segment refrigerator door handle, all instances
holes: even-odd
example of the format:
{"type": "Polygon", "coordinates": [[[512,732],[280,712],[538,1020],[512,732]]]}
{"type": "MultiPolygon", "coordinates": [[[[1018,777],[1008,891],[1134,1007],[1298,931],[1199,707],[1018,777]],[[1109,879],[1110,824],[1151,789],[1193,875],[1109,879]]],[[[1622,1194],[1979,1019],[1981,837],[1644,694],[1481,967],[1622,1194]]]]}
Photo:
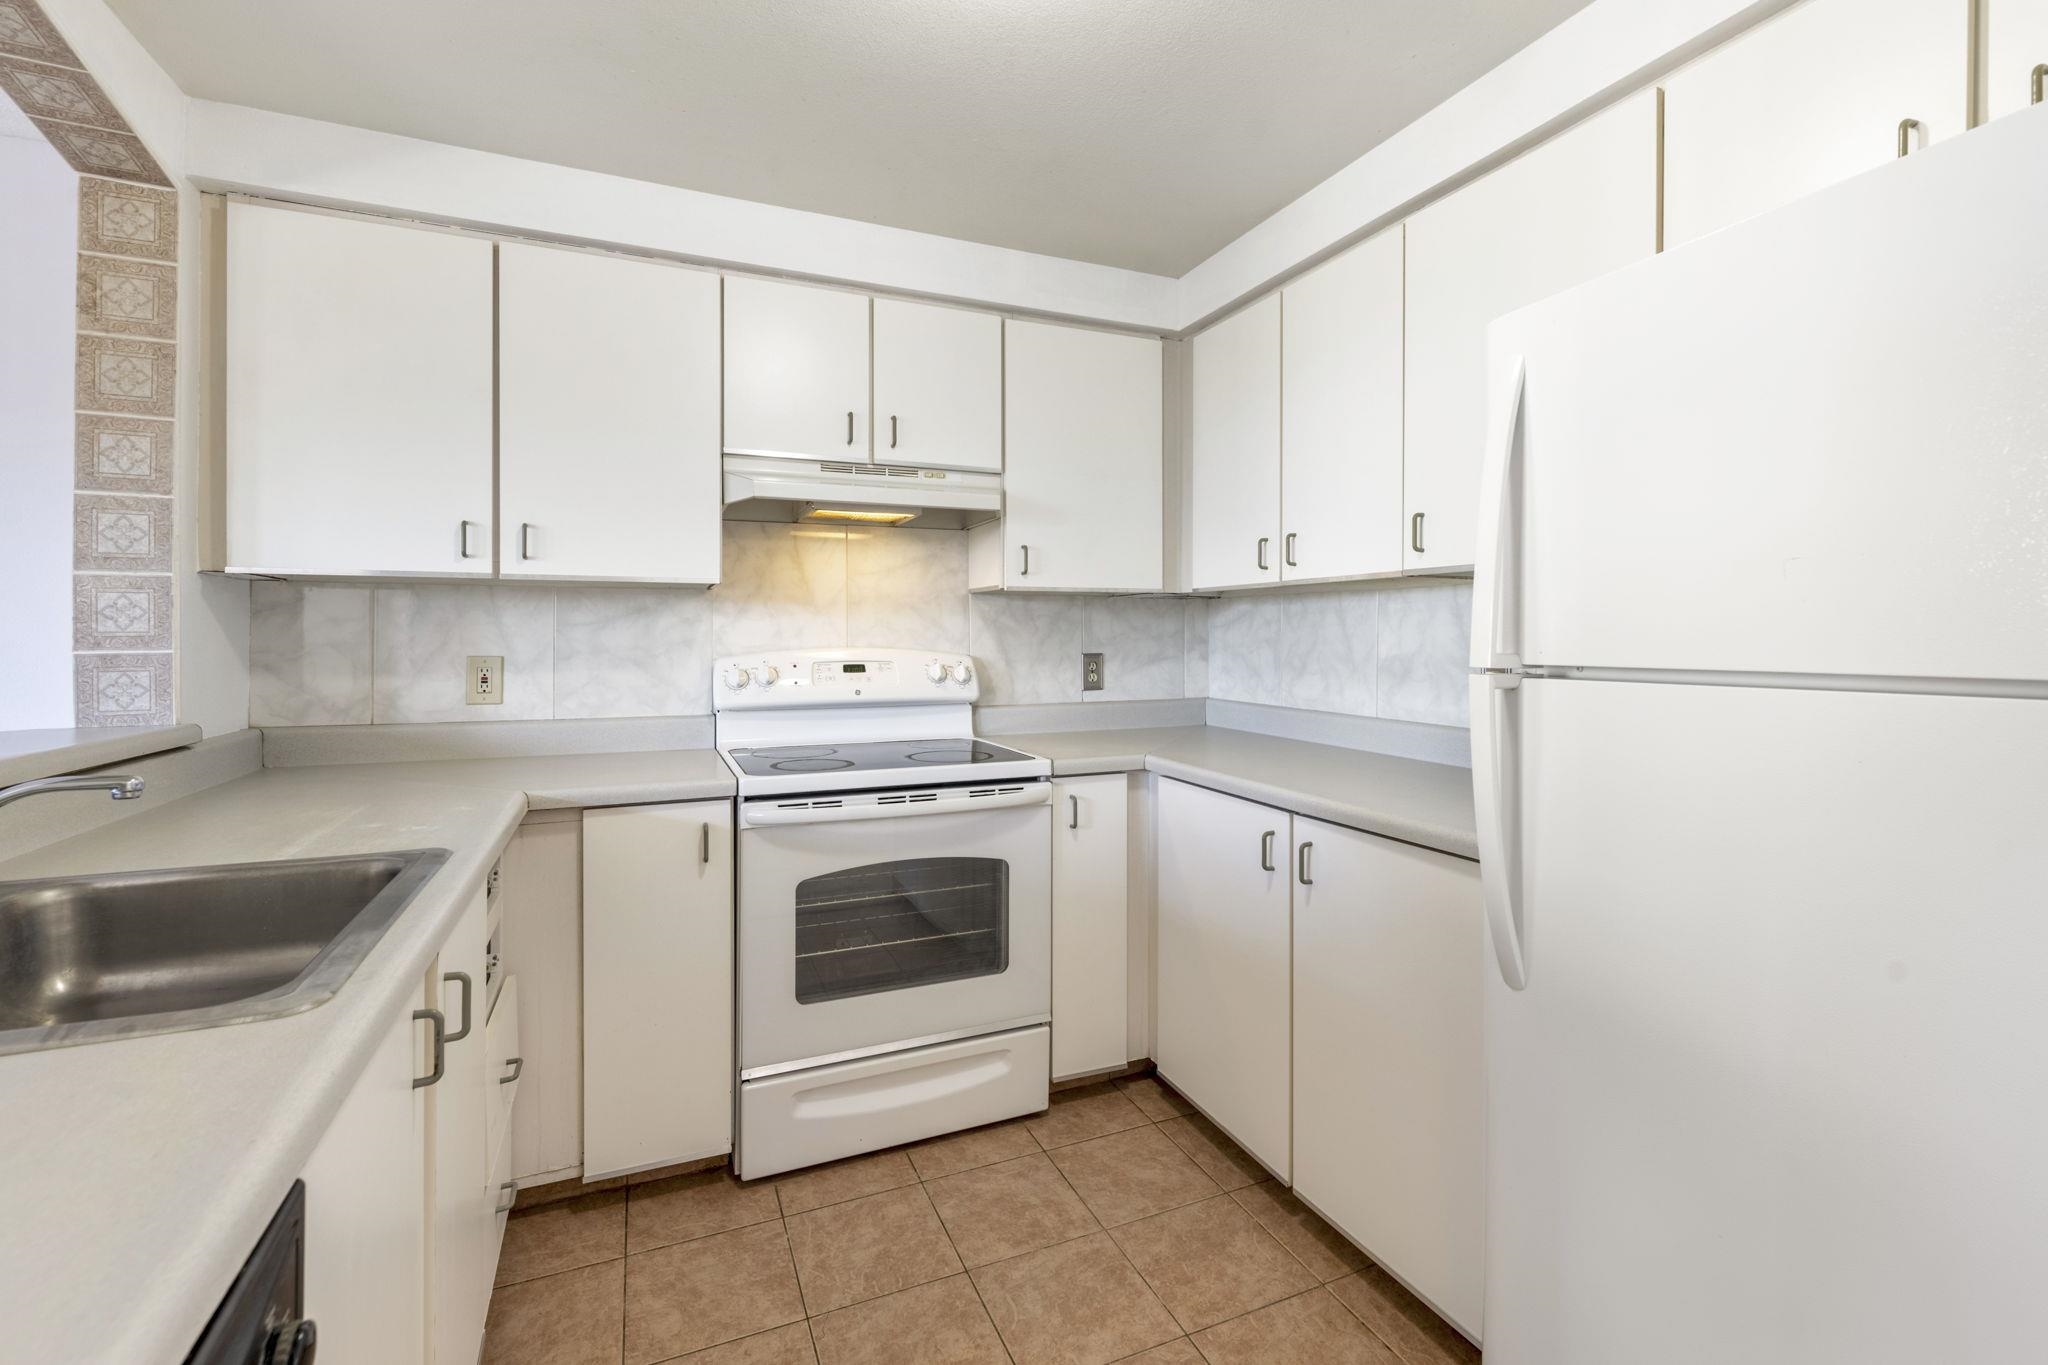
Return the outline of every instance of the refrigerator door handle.
{"type": "Polygon", "coordinates": [[[1515,901],[1517,870],[1512,854],[1512,832],[1519,826],[1512,795],[1517,789],[1517,746],[1510,701],[1523,679],[1508,673],[1473,673],[1470,678],[1476,828],[1484,911],[1501,978],[1510,989],[1520,991],[1527,986],[1520,913],[1515,901]]]}
{"type": "Polygon", "coordinates": [[[1504,386],[1505,402],[1493,408],[1486,462],[1482,473],[1479,535],[1474,570],[1474,623],[1471,664],[1475,670],[1518,669],[1521,665],[1519,631],[1511,628],[1511,619],[1518,615],[1509,562],[1519,550],[1514,532],[1514,488],[1526,375],[1525,358],[1515,356],[1504,386]]]}

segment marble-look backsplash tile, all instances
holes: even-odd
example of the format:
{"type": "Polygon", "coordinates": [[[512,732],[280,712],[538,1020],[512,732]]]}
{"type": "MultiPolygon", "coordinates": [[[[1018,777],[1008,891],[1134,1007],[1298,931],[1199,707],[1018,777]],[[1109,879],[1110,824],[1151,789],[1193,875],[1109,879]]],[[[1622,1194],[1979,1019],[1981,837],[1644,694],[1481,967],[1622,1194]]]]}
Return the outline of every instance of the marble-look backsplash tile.
{"type": "Polygon", "coordinates": [[[1470,583],[1432,583],[1381,593],[1379,628],[1378,713],[1379,717],[1458,727],[1469,727],[1469,694],[1466,682],[1471,624],[1472,589],[1470,583]]]}
{"type": "Polygon", "coordinates": [[[1191,629],[1198,635],[1207,604],[1169,599],[969,596],[964,532],[905,529],[845,530],[734,522],[725,527],[724,579],[715,589],[466,585],[323,586],[288,583],[257,583],[253,596],[251,724],[260,726],[702,715],[711,711],[711,660],[724,655],[787,647],[873,646],[974,654],[980,662],[984,703],[1081,702],[1080,655],[1084,646],[1107,653],[1109,687],[1089,700],[1160,700],[1202,695],[1187,690],[1191,629]],[[463,704],[464,663],[470,654],[505,654],[505,703],[474,707],[463,704]]]}

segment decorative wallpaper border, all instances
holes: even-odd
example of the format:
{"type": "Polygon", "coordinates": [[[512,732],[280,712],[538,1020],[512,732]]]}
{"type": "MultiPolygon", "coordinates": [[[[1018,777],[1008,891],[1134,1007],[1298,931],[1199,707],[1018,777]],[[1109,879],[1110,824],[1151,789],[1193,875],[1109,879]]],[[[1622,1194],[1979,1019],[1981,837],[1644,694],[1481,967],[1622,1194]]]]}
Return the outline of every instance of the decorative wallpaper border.
{"type": "Polygon", "coordinates": [[[177,189],[35,0],[0,0],[0,86],[79,174],[73,547],[75,724],[82,727],[168,724],[173,720],[173,462],[177,363],[177,189]]]}

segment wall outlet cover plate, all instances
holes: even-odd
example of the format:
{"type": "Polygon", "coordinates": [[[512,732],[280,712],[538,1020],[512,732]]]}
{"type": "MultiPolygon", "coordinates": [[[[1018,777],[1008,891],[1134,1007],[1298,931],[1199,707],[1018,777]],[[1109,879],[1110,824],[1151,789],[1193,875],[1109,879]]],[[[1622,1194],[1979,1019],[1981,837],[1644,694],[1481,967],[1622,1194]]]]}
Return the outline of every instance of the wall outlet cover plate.
{"type": "Polygon", "coordinates": [[[1083,652],[1082,691],[1098,691],[1104,688],[1104,654],[1100,652],[1083,652]]]}
{"type": "Polygon", "coordinates": [[[466,705],[503,704],[503,656],[467,656],[465,696],[466,705]]]}

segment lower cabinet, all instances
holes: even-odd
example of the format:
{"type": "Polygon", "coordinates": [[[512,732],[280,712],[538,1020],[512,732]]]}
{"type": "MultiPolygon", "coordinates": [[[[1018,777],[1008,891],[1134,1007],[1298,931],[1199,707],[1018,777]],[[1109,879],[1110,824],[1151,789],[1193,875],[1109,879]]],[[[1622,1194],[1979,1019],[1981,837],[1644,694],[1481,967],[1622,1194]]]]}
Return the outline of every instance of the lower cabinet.
{"type": "Polygon", "coordinates": [[[1461,1328],[1476,1335],[1481,1325],[1485,1226],[1484,1078],[1482,1044],[1483,926],[1477,863],[1296,816],[1293,905],[1293,1183],[1299,1196],[1461,1328]]]}
{"type": "Polygon", "coordinates": [[[733,1064],[733,808],[727,800],[589,810],[583,820],[582,969],[583,1179],[591,1180],[729,1152],[732,1146],[733,1064]]]}
{"type": "Polygon", "coordinates": [[[443,1015],[442,1077],[423,1090],[430,1110],[432,1210],[428,1299],[433,1361],[440,1365],[474,1361],[481,1342],[497,1260],[497,1192],[490,1185],[488,1130],[499,1087],[487,1072],[486,1005],[487,902],[479,893],[444,943],[427,985],[430,1001],[443,1015]]]}
{"type": "Polygon", "coordinates": [[[1155,1060],[1162,1075],[1263,1165],[1285,1181],[1290,1175],[1290,817],[1287,813],[1174,780],[1162,779],[1158,799],[1157,1039],[1155,1060]]]}
{"type": "Polygon", "coordinates": [[[1125,1066],[1130,1059],[1128,1003],[1129,869],[1129,778],[1122,773],[1061,779],[1054,784],[1053,878],[1052,1077],[1054,1081],[1125,1066]]]}

